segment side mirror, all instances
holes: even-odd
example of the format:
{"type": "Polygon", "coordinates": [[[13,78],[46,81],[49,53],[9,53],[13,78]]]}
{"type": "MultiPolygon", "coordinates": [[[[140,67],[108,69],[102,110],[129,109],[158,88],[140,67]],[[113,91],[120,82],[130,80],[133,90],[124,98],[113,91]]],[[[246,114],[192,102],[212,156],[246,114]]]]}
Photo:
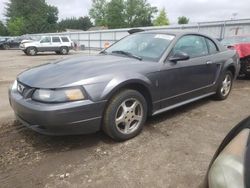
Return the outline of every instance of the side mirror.
{"type": "Polygon", "coordinates": [[[216,152],[210,164],[208,169],[204,187],[210,188],[225,187],[229,187],[246,188],[250,187],[250,117],[244,120],[232,129],[227,136],[226,136],[216,152]]]}
{"type": "Polygon", "coordinates": [[[188,60],[190,57],[187,53],[179,51],[177,51],[174,55],[169,57],[169,61],[174,62],[175,62],[175,63],[179,61],[188,60]]]}

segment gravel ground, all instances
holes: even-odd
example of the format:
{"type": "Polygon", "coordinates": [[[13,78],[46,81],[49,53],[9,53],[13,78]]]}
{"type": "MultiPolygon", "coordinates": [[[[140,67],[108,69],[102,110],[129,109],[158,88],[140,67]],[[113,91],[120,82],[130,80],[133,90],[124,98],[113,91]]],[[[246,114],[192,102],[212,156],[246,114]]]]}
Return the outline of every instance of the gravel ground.
{"type": "MultiPolygon", "coordinates": [[[[138,137],[120,144],[113,141],[103,133],[99,132],[91,135],[53,137],[41,135],[30,130],[15,121],[13,112],[9,106],[7,92],[8,88],[15,78],[17,74],[28,68],[57,59],[66,57],[50,54],[43,54],[33,57],[26,56],[20,51],[12,50],[10,51],[0,51],[0,167],[0,187],[16,188],[21,187],[29,188],[38,187],[107,187],[171,187],[176,188],[201,187],[209,163],[214,153],[221,141],[233,126],[250,114],[250,80],[237,80],[234,85],[233,91],[228,99],[224,101],[215,101],[210,98],[205,99],[148,119],[144,130],[138,137]]],[[[73,51],[69,56],[82,54],[73,51]]]]}

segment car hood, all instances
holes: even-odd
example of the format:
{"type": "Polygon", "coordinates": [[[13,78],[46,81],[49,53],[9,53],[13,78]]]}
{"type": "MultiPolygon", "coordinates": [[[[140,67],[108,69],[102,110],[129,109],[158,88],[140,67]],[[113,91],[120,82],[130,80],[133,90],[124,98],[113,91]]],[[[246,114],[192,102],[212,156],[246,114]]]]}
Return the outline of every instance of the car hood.
{"type": "Polygon", "coordinates": [[[32,43],[36,41],[28,39],[27,40],[23,40],[22,39],[21,44],[28,43],[32,43]]]}
{"type": "Polygon", "coordinates": [[[17,78],[20,82],[31,87],[40,88],[57,88],[70,86],[75,85],[79,85],[90,84],[108,81],[117,75],[136,73],[143,72],[147,72],[154,69],[156,62],[148,62],[119,56],[109,55],[98,55],[94,56],[81,56],[72,58],[64,59],[54,62],[32,68],[21,73],[17,78]]]}

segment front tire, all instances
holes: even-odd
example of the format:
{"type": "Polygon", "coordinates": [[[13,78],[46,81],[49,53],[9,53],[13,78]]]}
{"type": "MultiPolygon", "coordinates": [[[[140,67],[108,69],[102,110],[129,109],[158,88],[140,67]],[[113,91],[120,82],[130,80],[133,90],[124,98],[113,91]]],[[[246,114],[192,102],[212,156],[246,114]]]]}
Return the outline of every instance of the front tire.
{"type": "Polygon", "coordinates": [[[219,85],[219,86],[215,95],[216,99],[221,100],[225,100],[229,95],[231,91],[233,83],[233,75],[231,71],[226,71],[224,75],[223,74],[223,78],[219,85]]]}
{"type": "Polygon", "coordinates": [[[27,47],[26,53],[27,51],[27,55],[31,56],[35,56],[37,53],[37,49],[34,47],[29,47],[28,49],[27,47]]]}
{"type": "Polygon", "coordinates": [[[136,136],[140,133],[143,128],[147,115],[147,103],[145,99],[142,94],[137,91],[133,90],[124,90],[114,96],[109,103],[104,115],[103,128],[104,132],[117,141],[124,141],[132,138],[136,136]]]}

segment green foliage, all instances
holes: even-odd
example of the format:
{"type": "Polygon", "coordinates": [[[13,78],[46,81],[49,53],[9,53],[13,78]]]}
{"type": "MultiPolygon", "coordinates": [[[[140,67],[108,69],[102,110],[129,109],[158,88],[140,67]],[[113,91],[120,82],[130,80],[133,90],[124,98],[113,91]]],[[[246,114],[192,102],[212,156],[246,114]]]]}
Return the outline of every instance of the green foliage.
{"type": "Polygon", "coordinates": [[[6,26],[4,25],[2,21],[0,21],[0,36],[7,36],[8,34],[6,26]]]}
{"type": "Polygon", "coordinates": [[[110,28],[137,27],[144,26],[152,26],[152,19],[154,14],[158,11],[156,7],[152,7],[147,1],[148,0],[112,0],[108,2],[107,0],[92,0],[92,7],[90,10],[89,14],[91,18],[95,20],[95,25],[98,26],[107,26],[110,28]]]}
{"type": "Polygon", "coordinates": [[[68,18],[63,20],[58,23],[58,27],[60,31],[64,31],[66,29],[72,29],[87,30],[91,27],[93,26],[93,25],[89,17],[85,16],[86,17],[74,18],[68,18]]]}
{"type": "Polygon", "coordinates": [[[106,26],[107,21],[106,23],[107,1],[105,0],[92,0],[92,7],[89,12],[90,17],[95,20],[95,25],[98,26],[106,26]]]}
{"type": "Polygon", "coordinates": [[[8,29],[8,33],[13,36],[17,36],[22,35],[25,31],[25,23],[23,18],[21,17],[17,17],[15,18],[11,18],[13,19],[9,20],[7,25],[8,29]]]}
{"type": "Polygon", "coordinates": [[[158,11],[156,7],[152,7],[147,1],[148,0],[127,0],[126,3],[126,8],[125,10],[126,14],[126,18],[127,26],[130,27],[150,26],[154,25],[152,23],[152,21],[153,15],[158,12],[158,11]]]}
{"type": "Polygon", "coordinates": [[[107,24],[108,28],[121,28],[125,26],[126,25],[125,20],[124,7],[125,9],[124,1],[122,0],[111,0],[107,5],[107,24]]]}
{"type": "Polygon", "coordinates": [[[189,19],[187,17],[183,16],[179,17],[178,18],[178,24],[188,24],[189,23],[189,19]]]}
{"type": "Polygon", "coordinates": [[[27,33],[52,32],[56,30],[56,25],[58,18],[58,11],[57,7],[48,5],[45,1],[46,0],[9,0],[9,1],[6,5],[6,14],[8,30],[11,31],[11,34],[16,33],[24,34],[27,33]],[[19,30],[15,32],[12,29],[14,28],[13,23],[17,23],[16,22],[19,24],[18,28],[20,29],[19,30]],[[11,27],[13,28],[8,28],[11,27]]]}
{"type": "Polygon", "coordinates": [[[154,21],[154,26],[158,26],[169,25],[169,21],[167,17],[167,14],[165,8],[161,9],[159,14],[155,20],[154,21]]]}

